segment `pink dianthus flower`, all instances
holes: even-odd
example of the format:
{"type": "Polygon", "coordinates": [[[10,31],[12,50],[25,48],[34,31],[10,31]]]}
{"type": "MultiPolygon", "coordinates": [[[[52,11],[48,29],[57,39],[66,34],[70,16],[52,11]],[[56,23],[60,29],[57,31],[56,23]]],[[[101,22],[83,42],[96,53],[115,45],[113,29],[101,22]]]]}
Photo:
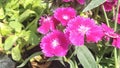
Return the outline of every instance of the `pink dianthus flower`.
{"type": "Polygon", "coordinates": [[[120,48],[120,39],[119,35],[115,33],[113,29],[107,26],[106,24],[102,23],[102,27],[105,35],[105,37],[108,42],[111,37],[113,39],[112,46],[117,47],[115,48],[120,48]]]}
{"type": "Polygon", "coordinates": [[[59,21],[60,21],[63,26],[66,26],[69,20],[75,17],[76,16],[76,12],[75,9],[74,9],[70,7],[63,7],[61,8],[57,8],[54,12],[54,17],[59,21]]]}
{"type": "MultiPolygon", "coordinates": [[[[117,22],[118,24],[120,24],[120,12],[118,13],[118,19],[117,22]]],[[[115,21],[116,14],[113,18],[114,21],[115,21]]],[[[119,10],[120,11],[120,10],[119,10]]]]}
{"type": "Polygon", "coordinates": [[[84,38],[86,38],[86,41],[89,42],[97,42],[102,39],[103,35],[104,35],[102,30],[100,26],[96,25],[94,20],[89,18],[86,18],[78,16],[73,19],[69,21],[68,26],[66,29],[68,32],[69,30],[70,35],[69,33],[69,38],[72,44],[77,45],[75,46],[80,46],[84,44],[84,38]]]}
{"type": "Polygon", "coordinates": [[[106,2],[102,5],[104,5],[105,11],[111,11],[113,7],[115,7],[118,1],[119,0],[106,0],[106,2]]]}
{"type": "Polygon", "coordinates": [[[107,26],[106,24],[102,23],[102,25],[101,26],[105,35],[106,40],[109,41],[110,38],[118,38],[119,37],[118,34],[115,33],[113,29],[107,26]]]}
{"type": "Polygon", "coordinates": [[[37,31],[40,33],[45,34],[49,32],[50,29],[51,31],[55,30],[58,23],[58,21],[52,16],[48,16],[46,17],[41,17],[41,19],[39,21],[40,26],[38,27],[37,31]]]}
{"type": "Polygon", "coordinates": [[[114,38],[112,44],[113,46],[120,49],[120,37],[116,38],[114,38]]]}
{"type": "Polygon", "coordinates": [[[61,32],[56,30],[56,31],[51,32],[47,34],[47,35],[43,37],[41,41],[40,46],[42,48],[42,52],[46,55],[45,56],[49,57],[58,56],[65,56],[68,50],[69,42],[69,41],[65,34],[61,32]]]}

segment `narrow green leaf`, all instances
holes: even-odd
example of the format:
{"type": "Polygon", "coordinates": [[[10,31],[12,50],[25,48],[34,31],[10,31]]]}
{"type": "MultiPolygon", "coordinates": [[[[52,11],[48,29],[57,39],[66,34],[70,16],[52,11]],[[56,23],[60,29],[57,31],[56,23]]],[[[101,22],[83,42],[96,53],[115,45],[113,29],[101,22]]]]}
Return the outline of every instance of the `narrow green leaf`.
{"type": "Polygon", "coordinates": [[[84,12],[88,11],[94,8],[99,6],[105,2],[107,0],[92,0],[83,11],[84,12]]]}
{"type": "Polygon", "coordinates": [[[74,60],[75,68],[78,68],[77,62],[74,60]]]}
{"type": "Polygon", "coordinates": [[[72,60],[68,60],[68,62],[70,66],[70,68],[75,68],[74,62],[72,60]]]}
{"type": "Polygon", "coordinates": [[[13,36],[9,36],[5,41],[4,48],[5,50],[9,50],[11,47],[12,49],[12,47],[16,41],[18,37],[15,35],[11,35],[13,36]]]}
{"type": "Polygon", "coordinates": [[[29,9],[25,11],[20,15],[19,20],[20,23],[27,19],[31,14],[35,14],[35,12],[31,10],[29,10],[29,9]]]}
{"type": "Polygon", "coordinates": [[[12,50],[12,56],[13,60],[18,61],[21,59],[21,55],[19,45],[15,46],[12,50]]]}
{"type": "Polygon", "coordinates": [[[43,53],[41,52],[37,52],[33,54],[29,57],[21,64],[18,66],[17,67],[17,68],[21,68],[25,66],[28,61],[32,58],[38,55],[41,55],[43,53]]]}
{"type": "Polygon", "coordinates": [[[80,46],[82,47],[78,47],[76,48],[77,52],[77,56],[80,62],[84,68],[97,68],[97,65],[95,61],[93,56],[86,46],[80,46]]]}

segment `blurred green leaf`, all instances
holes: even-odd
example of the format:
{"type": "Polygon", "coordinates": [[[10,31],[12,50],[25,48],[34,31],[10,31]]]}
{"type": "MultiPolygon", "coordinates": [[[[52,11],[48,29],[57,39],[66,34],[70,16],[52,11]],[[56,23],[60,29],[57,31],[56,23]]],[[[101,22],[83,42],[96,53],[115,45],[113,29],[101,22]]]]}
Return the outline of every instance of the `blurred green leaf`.
{"type": "Polygon", "coordinates": [[[37,28],[39,17],[35,17],[37,18],[35,19],[31,22],[30,22],[26,28],[26,31],[28,29],[35,33],[36,33],[37,29],[37,28]]]}
{"type": "Polygon", "coordinates": [[[86,6],[88,7],[84,7],[86,8],[82,11],[84,12],[88,11],[99,6],[105,2],[107,0],[93,0],[86,6]]]}
{"type": "Polygon", "coordinates": [[[21,55],[19,45],[18,45],[13,48],[12,49],[12,56],[13,60],[18,61],[21,59],[21,55]]]}
{"type": "Polygon", "coordinates": [[[11,34],[12,29],[7,25],[3,23],[0,22],[0,31],[1,35],[5,36],[11,34]]]}
{"type": "Polygon", "coordinates": [[[25,9],[30,3],[32,6],[33,0],[22,0],[22,4],[24,7],[25,9]]]}
{"type": "Polygon", "coordinates": [[[3,19],[5,17],[4,12],[2,7],[0,7],[0,19],[3,19]]]}
{"type": "Polygon", "coordinates": [[[76,48],[77,52],[77,56],[80,62],[84,68],[97,68],[97,65],[93,56],[86,46],[80,46],[82,47],[78,47],[76,48]]]}
{"type": "Polygon", "coordinates": [[[19,22],[21,23],[29,17],[30,15],[35,14],[35,12],[31,10],[27,9],[29,10],[24,11],[19,17],[19,22]]]}
{"type": "Polygon", "coordinates": [[[31,31],[27,31],[24,35],[25,36],[24,39],[29,43],[33,45],[37,45],[39,42],[39,38],[35,33],[31,31]]]}
{"type": "Polygon", "coordinates": [[[33,7],[37,7],[37,6],[41,7],[45,7],[46,5],[47,4],[42,1],[44,0],[33,0],[33,7]]]}
{"type": "Polygon", "coordinates": [[[22,28],[22,24],[16,21],[12,21],[8,24],[14,29],[16,30],[14,31],[20,32],[22,28]]]}
{"type": "Polygon", "coordinates": [[[25,60],[23,63],[16,67],[19,68],[23,68],[30,59],[38,55],[41,55],[43,53],[41,52],[37,52],[31,55],[31,56],[26,59],[25,60]]]}
{"type": "Polygon", "coordinates": [[[16,35],[11,35],[13,36],[9,36],[5,41],[4,48],[5,50],[9,50],[11,47],[12,49],[12,47],[15,43],[18,38],[16,35]]]}
{"type": "Polygon", "coordinates": [[[7,0],[3,3],[7,4],[5,6],[6,11],[7,10],[14,9],[18,9],[19,7],[19,0],[7,0]]]}

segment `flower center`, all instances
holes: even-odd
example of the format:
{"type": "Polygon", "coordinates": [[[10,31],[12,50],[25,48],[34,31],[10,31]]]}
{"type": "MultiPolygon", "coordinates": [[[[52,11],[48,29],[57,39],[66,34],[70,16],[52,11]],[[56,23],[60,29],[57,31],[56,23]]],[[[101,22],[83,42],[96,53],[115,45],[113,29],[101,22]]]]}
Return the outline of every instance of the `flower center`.
{"type": "Polygon", "coordinates": [[[87,34],[85,33],[91,28],[87,27],[86,27],[82,25],[80,27],[79,25],[78,31],[83,34],[87,34]]]}
{"type": "Polygon", "coordinates": [[[66,15],[64,15],[63,18],[64,20],[68,20],[70,18],[66,15]]]}
{"type": "Polygon", "coordinates": [[[56,39],[52,41],[53,48],[54,47],[55,47],[59,45],[59,43],[56,39]]]}

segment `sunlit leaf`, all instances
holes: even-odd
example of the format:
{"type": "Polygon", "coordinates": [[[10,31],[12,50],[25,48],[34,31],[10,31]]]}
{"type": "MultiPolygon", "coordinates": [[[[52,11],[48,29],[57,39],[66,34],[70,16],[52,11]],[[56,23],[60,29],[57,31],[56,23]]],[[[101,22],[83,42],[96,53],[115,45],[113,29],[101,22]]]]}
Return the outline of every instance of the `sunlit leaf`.
{"type": "Polygon", "coordinates": [[[13,36],[9,36],[5,41],[4,48],[5,50],[9,50],[11,47],[12,49],[12,47],[15,43],[18,38],[16,35],[11,35],[13,36]]]}
{"type": "Polygon", "coordinates": [[[86,8],[82,11],[84,12],[88,11],[99,6],[105,2],[107,0],[93,0],[86,6],[88,7],[84,7],[86,8]]]}
{"type": "Polygon", "coordinates": [[[7,25],[3,23],[0,22],[0,33],[4,36],[11,34],[12,29],[7,25]]]}
{"type": "Polygon", "coordinates": [[[21,59],[21,55],[19,45],[18,45],[13,48],[12,49],[12,56],[13,60],[18,61],[21,59]]]}
{"type": "Polygon", "coordinates": [[[0,7],[0,19],[3,19],[5,17],[4,12],[2,7],[0,7]]]}
{"type": "Polygon", "coordinates": [[[12,21],[8,24],[14,29],[16,30],[14,31],[20,32],[22,28],[22,24],[16,21],[12,21]]]}

